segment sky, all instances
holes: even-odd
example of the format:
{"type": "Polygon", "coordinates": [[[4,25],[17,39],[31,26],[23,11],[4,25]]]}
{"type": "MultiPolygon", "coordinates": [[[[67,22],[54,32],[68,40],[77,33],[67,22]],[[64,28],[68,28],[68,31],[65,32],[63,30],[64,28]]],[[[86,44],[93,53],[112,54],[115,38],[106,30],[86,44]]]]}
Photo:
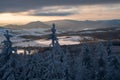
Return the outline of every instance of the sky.
{"type": "Polygon", "coordinates": [[[23,24],[34,21],[43,21],[60,20],[64,19],[81,20],[107,20],[116,19],[120,19],[120,0],[0,0],[0,25],[13,24],[23,24]]]}

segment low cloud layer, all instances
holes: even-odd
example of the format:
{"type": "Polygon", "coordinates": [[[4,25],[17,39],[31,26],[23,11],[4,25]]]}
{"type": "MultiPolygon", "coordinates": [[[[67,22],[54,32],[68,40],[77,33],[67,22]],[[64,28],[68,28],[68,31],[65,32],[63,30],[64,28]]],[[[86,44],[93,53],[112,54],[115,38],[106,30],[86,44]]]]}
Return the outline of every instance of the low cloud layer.
{"type": "Polygon", "coordinates": [[[42,8],[48,6],[66,6],[69,5],[67,6],[73,5],[71,6],[76,5],[85,5],[100,4],[109,4],[120,3],[120,0],[1,0],[0,3],[0,10],[1,14],[3,12],[20,12],[24,11],[33,10],[37,8],[42,8]]]}

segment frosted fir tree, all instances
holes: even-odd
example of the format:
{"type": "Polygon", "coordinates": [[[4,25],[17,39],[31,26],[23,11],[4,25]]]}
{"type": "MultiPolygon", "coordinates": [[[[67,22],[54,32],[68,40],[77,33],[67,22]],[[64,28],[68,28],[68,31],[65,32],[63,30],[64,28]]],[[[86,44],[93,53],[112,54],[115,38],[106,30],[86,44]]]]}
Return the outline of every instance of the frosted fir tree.
{"type": "Polygon", "coordinates": [[[24,55],[26,54],[22,55],[21,55],[19,59],[19,64],[22,64],[18,66],[18,71],[19,75],[18,76],[18,80],[25,80],[27,76],[26,75],[27,70],[26,72],[27,68],[28,70],[28,62],[29,58],[28,55],[24,55]]]}
{"type": "MultiPolygon", "coordinates": [[[[21,65],[21,72],[19,77],[20,79],[18,80],[28,80],[33,79],[33,77],[34,71],[32,75],[32,71],[33,67],[32,65],[33,65],[32,61],[32,57],[33,56],[29,55],[24,54],[23,61],[22,63],[25,63],[21,65]]],[[[33,60],[33,62],[34,62],[34,61],[33,60]]]]}
{"type": "Polygon", "coordinates": [[[107,50],[108,56],[112,54],[112,40],[109,40],[107,44],[107,50]]]}
{"type": "Polygon", "coordinates": [[[104,46],[103,42],[98,42],[95,47],[96,47],[95,50],[95,55],[94,53],[95,57],[95,58],[99,58],[101,55],[102,54],[103,54],[103,58],[106,59],[108,55],[106,50],[106,46],[104,46]]]}
{"type": "Polygon", "coordinates": [[[51,54],[49,54],[50,58],[49,56],[50,59],[49,66],[48,65],[49,74],[49,76],[50,74],[49,79],[55,80],[53,79],[58,80],[60,80],[58,79],[63,80],[65,79],[64,74],[65,76],[65,67],[63,66],[64,64],[63,57],[64,59],[64,53],[62,49],[63,48],[61,48],[56,35],[56,31],[55,24],[53,24],[51,31],[52,33],[50,37],[50,38],[52,41],[50,45],[50,46],[52,49],[51,54]]]}
{"type": "Polygon", "coordinates": [[[10,56],[12,53],[12,43],[10,39],[10,37],[13,37],[9,34],[8,29],[4,35],[6,39],[7,40],[5,40],[1,43],[3,44],[2,47],[2,51],[0,55],[1,55],[0,58],[0,66],[1,64],[0,69],[0,73],[1,71],[0,75],[1,79],[4,75],[3,76],[4,72],[4,71],[7,65],[10,58],[10,56]]]}
{"type": "Polygon", "coordinates": [[[74,55],[70,53],[71,52],[67,49],[69,48],[65,48],[64,62],[65,72],[65,80],[75,80],[75,75],[78,75],[76,74],[76,70],[77,66],[76,68],[75,65],[74,55]]]}
{"type": "Polygon", "coordinates": [[[110,59],[109,57],[109,62],[107,64],[107,71],[106,80],[120,80],[120,63],[118,57],[114,56],[116,55],[111,55],[110,59]]]}
{"type": "Polygon", "coordinates": [[[82,50],[82,56],[81,67],[80,71],[81,69],[80,74],[81,77],[79,78],[82,80],[94,80],[94,70],[92,58],[92,54],[88,45],[86,44],[84,44],[82,50]],[[86,78],[86,76],[87,76],[87,77],[86,78]]]}
{"type": "Polygon", "coordinates": [[[26,59],[24,59],[25,62],[23,66],[22,65],[22,70],[20,75],[20,79],[18,80],[43,80],[47,78],[44,78],[44,75],[47,73],[45,72],[46,66],[43,65],[47,62],[44,62],[44,59],[41,53],[34,53],[36,54],[26,55],[26,58],[25,56],[26,59]]]}
{"type": "Polygon", "coordinates": [[[35,71],[36,77],[42,80],[45,80],[46,79],[46,75],[48,71],[47,64],[46,66],[46,61],[43,56],[42,53],[39,53],[33,56],[36,58],[36,64],[35,71]]]}
{"type": "Polygon", "coordinates": [[[89,46],[86,44],[83,45],[82,55],[83,53],[82,58],[83,56],[82,61],[82,65],[85,65],[87,67],[85,68],[90,68],[92,66],[91,62],[92,64],[91,60],[92,62],[91,57],[92,54],[90,52],[89,46]]]}
{"type": "Polygon", "coordinates": [[[98,62],[97,67],[95,80],[105,80],[106,72],[106,62],[104,58],[104,55],[102,54],[104,54],[102,50],[102,49],[101,47],[99,51],[100,53],[100,54],[97,60],[98,61],[97,64],[98,62]]]}
{"type": "MultiPolygon", "coordinates": [[[[63,62],[62,57],[63,59],[64,53],[61,47],[60,46],[58,39],[56,35],[56,30],[55,25],[54,23],[51,29],[52,34],[51,35],[50,39],[52,40],[50,45],[52,48],[53,55],[57,55],[58,55],[58,58],[56,59],[58,59],[62,62],[63,62]]],[[[56,57],[57,57],[57,56],[56,56],[56,57]]]]}
{"type": "Polygon", "coordinates": [[[3,42],[2,54],[4,54],[8,55],[12,53],[12,43],[10,39],[12,37],[9,33],[7,29],[6,32],[4,35],[6,39],[6,40],[3,41],[2,44],[3,42]]]}
{"type": "Polygon", "coordinates": [[[108,55],[106,50],[106,46],[102,43],[104,42],[98,42],[95,46],[94,55],[93,62],[94,60],[94,65],[96,73],[97,75],[97,72],[100,72],[98,71],[100,67],[99,68],[99,63],[98,63],[100,58],[102,57],[102,59],[105,63],[105,67],[104,70],[106,67],[106,60],[108,55]]]}
{"type": "Polygon", "coordinates": [[[14,55],[11,55],[10,58],[4,66],[2,67],[3,73],[2,79],[5,80],[12,80],[10,79],[15,80],[16,80],[17,70],[18,64],[17,66],[17,61],[14,55]]]}
{"type": "Polygon", "coordinates": [[[27,65],[26,66],[27,70],[25,71],[26,75],[25,73],[26,79],[31,80],[29,79],[33,79],[36,78],[35,74],[34,76],[35,72],[34,70],[36,66],[36,62],[33,58],[35,57],[31,57],[29,60],[27,65]]]}
{"type": "Polygon", "coordinates": [[[107,44],[107,51],[108,55],[107,59],[106,63],[107,61],[107,71],[106,80],[119,80],[120,79],[119,75],[120,76],[119,72],[120,74],[120,64],[118,56],[117,57],[114,53],[113,55],[112,48],[112,42],[110,39],[107,44]]]}
{"type": "Polygon", "coordinates": [[[50,38],[52,41],[50,45],[52,47],[54,47],[56,43],[57,41],[58,43],[58,40],[56,36],[56,31],[55,24],[53,24],[51,29],[52,35],[51,33],[50,38]]]}

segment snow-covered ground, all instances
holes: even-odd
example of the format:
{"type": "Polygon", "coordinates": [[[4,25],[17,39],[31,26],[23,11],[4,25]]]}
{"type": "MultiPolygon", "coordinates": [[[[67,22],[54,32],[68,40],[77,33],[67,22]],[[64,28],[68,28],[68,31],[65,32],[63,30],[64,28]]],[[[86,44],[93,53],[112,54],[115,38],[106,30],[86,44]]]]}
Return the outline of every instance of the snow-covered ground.
{"type": "MultiPolygon", "coordinates": [[[[51,34],[50,30],[48,29],[39,28],[35,29],[36,28],[32,29],[25,29],[13,30],[9,30],[10,34],[14,37],[11,38],[12,43],[13,41],[13,46],[23,47],[32,46],[49,47],[48,46],[50,45],[51,41],[49,40],[41,39],[33,40],[35,39],[32,40],[19,37],[22,36],[27,35],[38,36],[51,34]]],[[[62,45],[66,45],[79,44],[80,42],[80,40],[86,39],[90,40],[94,39],[93,38],[85,36],[86,37],[74,36],[60,36],[62,37],[58,37],[60,45],[61,44],[62,45]]],[[[3,36],[5,32],[6,29],[0,29],[0,43],[4,40],[5,40],[4,36],[3,36]]],[[[61,33],[63,32],[59,32],[59,31],[56,33],[61,33]]]]}
{"type": "Polygon", "coordinates": [[[49,33],[45,31],[48,29],[38,28],[36,29],[24,29],[16,30],[12,30],[12,33],[14,33],[18,36],[25,35],[35,35],[36,36],[41,35],[45,34],[44,35],[49,33]]]}
{"type": "MultiPolygon", "coordinates": [[[[21,42],[23,41],[15,43],[14,42],[14,46],[19,46],[24,47],[31,46],[35,46],[48,47],[50,45],[51,41],[51,40],[40,39],[38,40],[29,41],[21,42]]],[[[66,45],[79,44],[81,39],[82,41],[84,38],[89,39],[93,39],[89,37],[72,36],[61,36],[63,37],[58,37],[60,45],[61,44],[62,45],[66,45]]]]}

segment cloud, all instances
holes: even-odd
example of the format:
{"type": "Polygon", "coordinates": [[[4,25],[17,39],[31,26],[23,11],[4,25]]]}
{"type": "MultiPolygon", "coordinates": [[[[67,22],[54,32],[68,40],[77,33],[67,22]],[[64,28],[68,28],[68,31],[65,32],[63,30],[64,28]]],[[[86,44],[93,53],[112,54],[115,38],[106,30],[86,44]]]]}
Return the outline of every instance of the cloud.
{"type": "Polygon", "coordinates": [[[29,12],[28,16],[29,15],[36,16],[66,16],[76,14],[78,14],[78,7],[76,6],[77,7],[69,6],[54,6],[50,7],[44,7],[40,9],[37,9],[33,11],[29,12]]]}
{"type": "Polygon", "coordinates": [[[67,13],[63,12],[60,13],[58,12],[59,13],[55,12],[53,13],[42,13],[30,14],[33,16],[64,16],[73,15],[75,13],[73,13],[65,12],[67,13]]]}
{"type": "Polygon", "coordinates": [[[67,6],[74,5],[72,6],[77,5],[85,5],[100,4],[109,4],[120,3],[120,0],[1,0],[0,3],[0,12],[20,12],[25,11],[32,10],[45,7],[48,6],[67,6]]]}

